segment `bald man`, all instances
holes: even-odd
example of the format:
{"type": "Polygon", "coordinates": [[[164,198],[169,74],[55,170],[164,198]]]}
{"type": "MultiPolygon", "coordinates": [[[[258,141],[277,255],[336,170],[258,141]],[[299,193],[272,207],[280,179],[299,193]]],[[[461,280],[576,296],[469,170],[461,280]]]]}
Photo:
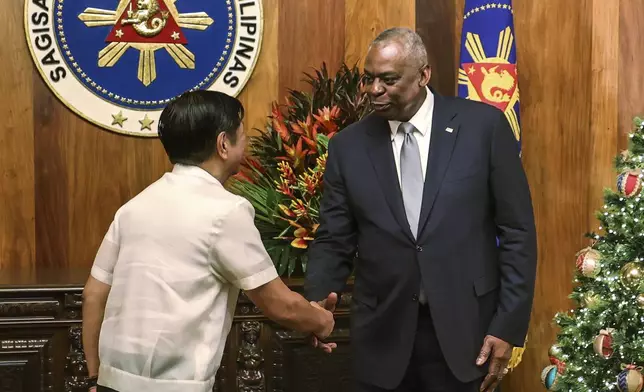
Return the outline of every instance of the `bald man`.
{"type": "MultiPolygon", "coordinates": [[[[334,309],[334,297],[342,292],[351,271],[356,272],[352,306],[351,341],[357,392],[401,391],[466,392],[495,390],[502,378],[514,346],[522,346],[527,331],[533,298],[536,264],[536,236],[530,192],[513,133],[504,113],[492,106],[475,101],[440,96],[428,87],[431,75],[426,50],[419,35],[409,29],[395,28],[382,32],[370,46],[364,66],[364,84],[375,112],[337,134],[330,140],[318,231],[309,253],[306,281],[307,299],[318,301],[328,309],[334,309]]],[[[326,343],[313,340],[315,345],[325,348],[326,343]]]]}

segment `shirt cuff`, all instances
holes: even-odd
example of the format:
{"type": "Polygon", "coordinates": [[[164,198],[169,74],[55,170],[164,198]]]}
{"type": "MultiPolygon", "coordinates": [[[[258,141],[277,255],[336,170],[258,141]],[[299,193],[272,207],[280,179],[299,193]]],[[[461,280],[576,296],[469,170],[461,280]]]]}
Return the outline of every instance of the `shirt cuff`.
{"type": "Polygon", "coordinates": [[[111,285],[113,276],[112,274],[107,272],[95,265],[94,265],[91,270],[91,276],[97,280],[108,285],[111,285]]]}
{"type": "Polygon", "coordinates": [[[245,278],[241,279],[232,283],[244,291],[252,290],[265,284],[275,279],[279,276],[273,264],[270,267],[260,272],[245,278]]]}

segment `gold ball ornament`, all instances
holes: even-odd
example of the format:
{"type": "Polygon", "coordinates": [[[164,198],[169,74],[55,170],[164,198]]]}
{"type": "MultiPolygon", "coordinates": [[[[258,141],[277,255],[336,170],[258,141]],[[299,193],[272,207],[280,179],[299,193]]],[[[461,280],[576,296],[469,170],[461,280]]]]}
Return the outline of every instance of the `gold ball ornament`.
{"type": "Polygon", "coordinates": [[[560,359],[562,354],[562,350],[558,344],[554,344],[550,347],[549,351],[549,355],[556,358],[560,359]]]}
{"type": "Polygon", "coordinates": [[[644,266],[639,262],[629,262],[622,267],[620,271],[620,283],[627,288],[632,289],[636,289],[643,283],[644,279],[644,266]]]}
{"type": "Polygon", "coordinates": [[[641,309],[644,309],[644,293],[640,293],[636,298],[636,301],[638,305],[641,309]]]}

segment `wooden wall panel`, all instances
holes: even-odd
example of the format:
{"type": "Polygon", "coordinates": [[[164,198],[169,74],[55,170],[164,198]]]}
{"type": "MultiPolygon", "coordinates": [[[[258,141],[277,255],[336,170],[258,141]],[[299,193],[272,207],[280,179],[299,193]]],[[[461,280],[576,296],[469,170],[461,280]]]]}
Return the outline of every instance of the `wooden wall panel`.
{"type": "Polygon", "coordinates": [[[445,23],[445,21],[458,21],[457,15],[462,12],[462,5],[452,0],[416,0],[416,30],[421,36],[427,48],[429,60],[432,70],[430,85],[440,94],[450,96],[456,94],[456,87],[455,82],[458,76],[458,71],[454,64],[458,64],[459,40],[460,34],[455,23],[445,23]]]}
{"type": "Polygon", "coordinates": [[[244,125],[247,134],[258,134],[257,128],[262,129],[266,123],[266,117],[270,110],[272,101],[278,98],[279,84],[279,20],[280,0],[263,0],[264,25],[261,51],[253,74],[243,91],[238,96],[246,110],[244,125]]]}
{"type": "Polygon", "coordinates": [[[345,29],[345,62],[350,66],[357,64],[362,68],[369,44],[380,32],[391,27],[402,27],[415,28],[415,1],[371,0],[367,1],[361,0],[346,0],[345,29]]]}
{"type": "Polygon", "coordinates": [[[30,55],[24,43],[22,3],[14,1],[1,1],[0,6],[0,14],[5,22],[0,23],[0,36],[5,37],[0,49],[0,59],[3,75],[0,79],[0,233],[0,271],[17,259],[26,268],[32,268],[35,262],[34,187],[34,148],[32,88],[32,69],[30,55]]]}
{"type": "Polygon", "coordinates": [[[327,63],[330,72],[337,70],[344,57],[344,42],[345,38],[344,29],[345,22],[344,15],[345,0],[281,0],[279,16],[279,99],[283,100],[287,95],[287,89],[304,89],[308,87],[303,81],[303,72],[311,73],[314,68],[319,68],[323,62],[327,63]]]}
{"type": "Polygon", "coordinates": [[[592,4],[590,0],[578,0],[573,7],[567,2],[518,0],[514,2],[518,57],[519,87],[521,93],[521,118],[524,164],[532,191],[538,236],[538,266],[534,305],[527,349],[523,362],[504,384],[509,391],[541,391],[540,370],[546,365],[548,347],[554,342],[555,331],[551,320],[557,311],[570,308],[571,304],[567,297],[571,293],[575,253],[587,243],[583,236],[588,228],[588,214],[592,209],[588,202],[589,188],[594,180],[589,175],[593,166],[592,152],[594,144],[591,130],[592,30],[591,20],[592,4]]]}
{"type": "MultiPolygon", "coordinates": [[[[0,67],[8,77],[0,78],[0,175],[0,269],[15,268],[23,269],[53,267],[87,267],[91,264],[97,248],[117,209],[171,167],[158,139],[123,136],[98,128],[71,112],[52,93],[43,81],[33,65],[24,34],[24,0],[0,1],[0,13],[6,18],[0,29],[5,41],[0,47],[0,67]]],[[[382,29],[397,25],[414,26],[414,0],[361,2],[354,0],[263,0],[264,26],[261,52],[252,77],[239,96],[246,109],[245,125],[247,132],[254,133],[253,128],[263,128],[273,100],[283,103],[287,88],[307,89],[307,85],[302,83],[303,73],[319,67],[324,60],[333,72],[345,58],[346,49],[351,47],[349,57],[358,58],[364,55],[368,41],[382,29]],[[374,11],[367,16],[371,23],[355,24],[359,7],[366,4],[374,11]]],[[[366,22],[367,14],[361,16],[366,22]]]]}
{"type": "Polygon", "coordinates": [[[644,74],[641,70],[644,63],[644,53],[642,39],[644,35],[644,22],[641,17],[644,13],[644,2],[640,0],[620,0],[619,27],[619,91],[618,98],[619,124],[620,136],[618,140],[619,149],[625,149],[627,145],[627,135],[632,129],[632,121],[635,116],[644,117],[644,74]]]}

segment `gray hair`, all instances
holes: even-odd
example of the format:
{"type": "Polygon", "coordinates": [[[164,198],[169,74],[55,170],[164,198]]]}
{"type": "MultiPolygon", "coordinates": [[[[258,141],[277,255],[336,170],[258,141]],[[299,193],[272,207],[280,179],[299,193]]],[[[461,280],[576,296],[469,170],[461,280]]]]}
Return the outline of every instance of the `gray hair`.
{"type": "Polygon", "coordinates": [[[425,45],[420,35],[411,29],[402,27],[394,27],[383,31],[373,40],[369,47],[369,51],[373,47],[384,45],[395,42],[401,44],[406,54],[406,59],[413,61],[418,67],[428,65],[428,57],[425,45]]]}

